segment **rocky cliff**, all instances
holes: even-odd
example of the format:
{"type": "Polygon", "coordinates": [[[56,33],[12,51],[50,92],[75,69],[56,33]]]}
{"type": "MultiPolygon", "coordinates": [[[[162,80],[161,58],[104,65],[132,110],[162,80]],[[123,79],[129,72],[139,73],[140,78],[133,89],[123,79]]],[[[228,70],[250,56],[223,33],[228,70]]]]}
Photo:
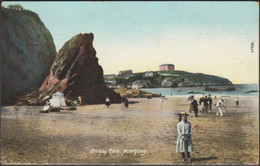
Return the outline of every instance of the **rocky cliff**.
{"type": "Polygon", "coordinates": [[[104,103],[108,95],[112,103],[116,103],[121,101],[121,96],[110,89],[106,86],[104,80],[103,75],[103,71],[102,67],[98,63],[98,59],[96,56],[96,52],[93,46],[94,35],[91,33],[89,34],[79,34],[75,36],[65,43],[63,47],[59,51],[52,65],[48,75],[39,90],[35,92],[28,95],[20,100],[20,104],[39,105],[43,104],[46,96],[52,96],[53,93],[57,91],[64,93],[65,99],[70,100],[76,100],[77,96],[82,96],[82,104],[100,104],[104,103]]]}
{"type": "Polygon", "coordinates": [[[17,10],[13,9],[1,8],[0,15],[0,26],[1,24],[0,33],[1,36],[0,41],[1,67],[2,81],[2,90],[1,94],[2,100],[2,105],[10,105],[14,104],[17,96],[21,93],[27,91],[27,92],[39,88],[47,75],[51,65],[56,55],[56,51],[52,36],[48,30],[42,22],[37,14],[28,10],[17,10]]]}

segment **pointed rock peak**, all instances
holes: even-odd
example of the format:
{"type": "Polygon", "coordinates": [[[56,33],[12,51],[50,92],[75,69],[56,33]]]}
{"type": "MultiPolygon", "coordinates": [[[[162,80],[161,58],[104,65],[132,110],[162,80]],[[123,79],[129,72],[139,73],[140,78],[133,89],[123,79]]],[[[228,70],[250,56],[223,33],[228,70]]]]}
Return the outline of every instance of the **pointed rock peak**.
{"type": "Polygon", "coordinates": [[[91,33],[86,33],[84,34],[79,34],[73,37],[68,41],[64,45],[60,50],[50,69],[50,73],[47,77],[35,96],[39,96],[37,100],[34,104],[38,104],[42,102],[45,96],[52,96],[52,94],[58,91],[62,92],[67,100],[76,100],[80,95],[82,99],[82,104],[99,104],[104,103],[107,96],[109,96],[111,102],[121,102],[121,96],[110,89],[106,85],[104,81],[103,75],[103,71],[102,67],[98,63],[98,59],[96,56],[96,52],[93,46],[94,35],[91,33]]]}

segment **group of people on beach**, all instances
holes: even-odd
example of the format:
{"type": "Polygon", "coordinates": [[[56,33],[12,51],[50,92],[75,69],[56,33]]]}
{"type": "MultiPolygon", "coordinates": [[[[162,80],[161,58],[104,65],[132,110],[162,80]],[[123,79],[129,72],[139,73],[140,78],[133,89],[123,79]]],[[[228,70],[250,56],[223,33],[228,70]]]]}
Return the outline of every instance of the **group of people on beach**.
{"type": "Polygon", "coordinates": [[[203,96],[200,98],[199,103],[201,107],[201,108],[200,112],[204,113],[208,113],[208,110],[210,110],[211,112],[212,108],[212,99],[210,93],[208,98],[207,95],[203,96]]]}
{"type": "MultiPolygon", "coordinates": [[[[124,96],[123,95],[121,99],[122,107],[127,108],[128,107],[128,103],[129,103],[128,97],[124,96]]],[[[109,107],[111,104],[111,103],[109,98],[108,95],[105,101],[105,105],[107,106],[108,109],[109,107]]]]}
{"type": "MultiPolygon", "coordinates": [[[[190,156],[190,152],[194,151],[193,150],[192,139],[191,140],[192,132],[192,128],[191,123],[187,121],[187,116],[190,116],[186,112],[182,112],[178,114],[179,116],[179,122],[177,125],[177,130],[178,134],[176,146],[176,152],[180,152],[182,156],[182,161],[184,162],[186,161],[191,162],[190,156]],[[187,160],[186,158],[185,154],[186,156],[187,154],[187,160]]],[[[207,110],[212,110],[212,99],[210,93],[208,98],[206,95],[205,97],[201,97],[199,102],[201,106],[201,112],[204,113],[209,111],[207,110]]],[[[191,101],[190,106],[189,112],[190,112],[194,111],[195,117],[198,117],[198,104],[196,100],[195,101],[194,96],[190,96],[189,100],[191,101]]],[[[217,101],[216,105],[215,106],[217,107],[217,111],[216,115],[223,117],[223,108],[227,109],[226,108],[224,104],[224,100],[221,96],[221,99],[217,101]]],[[[236,106],[237,108],[239,105],[239,100],[238,96],[235,100],[236,106]]]]}
{"type": "Polygon", "coordinates": [[[64,98],[65,100],[66,105],[69,106],[80,106],[82,103],[82,96],[78,96],[75,100],[71,100],[64,98]]]}
{"type": "MultiPolygon", "coordinates": [[[[208,113],[208,110],[212,111],[212,99],[210,94],[209,94],[208,98],[206,94],[206,96],[202,96],[199,101],[200,107],[201,108],[200,111],[202,113],[208,113]]],[[[194,96],[191,96],[189,100],[190,100],[190,107],[189,112],[192,113],[190,112],[194,111],[195,117],[198,117],[198,105],[197,100],[194,99],[194,96]]],[[[222,98],[219,100],[218,100],[215,106],[217,107],[217,110],[216,115],[220,115],[222,118],[223,114],[223,108],[227,109],[226,108],[224,104],[224,99],[222,98]]],[[[238,103],[239,103],[237,99],[237,105],[238,107],[238,103]]]]}
{"type": "MultiPolygon", "coordinates": [[[[200,107],[201,108],[200,111],[202,113],[208,113],[208,110],[212,111],[212,99],[210,94],[209,93],[209,97],[205,96],[206,97],[202,96],[199,101],[200,107]]],[[[195,101],[194,96],[191,96],[189,100],[191,101],[190,103],[190,107],[189,112],[192,113],[190,112],[194,111],[195,117],[198,117],[198,104],[196,100],[195,101]]],[[[223,107],[226,111],[226,106],[224,104],[224,100],[222,97],[220,100],[219,99],[215,105],[217,108],[217,110],[216,115],[223,116],[223,107]]],[[[238,97],[235,99],[236,105],[237,108],[239,105],[239,99],[238,97]]]]}

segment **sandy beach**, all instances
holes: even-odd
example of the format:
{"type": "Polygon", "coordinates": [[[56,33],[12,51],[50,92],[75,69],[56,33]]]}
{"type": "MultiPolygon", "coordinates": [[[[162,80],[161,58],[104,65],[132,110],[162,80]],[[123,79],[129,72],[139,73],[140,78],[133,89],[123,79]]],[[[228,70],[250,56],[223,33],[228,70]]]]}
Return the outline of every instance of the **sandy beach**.
{"type": "MultiPolygon", "coordinates": [[[[147,99],[135,98],[130,99],[129,108],[122,108],[122,104],[113,104],[108,108],[103,105],[95,105],[79,106],[76,111],[61,110],[61,112],[37,113],[42,107],[29,106],[13,107],[1,107],[1,164],[25,163],[52,164],[108,164],[183,164],[181,160],[181,156],[175,149],[177,136],[176,125],[178,121],[177,113],[183,111],[188,112],[189,106],[187,101],[187,97],[169,97],[160,108],[160,98],[147,99]]],[[[240,97],[240,104],[237,109],[234,98],[228,97],[224,97],[228,113],[224,112],[224,117],[219,117],[215,115],[217,109],[213,106],[213,110],[207,114],[203,114],[199,113],[199,117],[194,117],[193,111],[187,119],[192,124],[193,130],[192,141],[193,139],[194,150],[191,154],[192,164],[258,164],[259,160],[259,109],[258,96],[249,97],[240,97]]],[[[213,95],[213,105],[221,97],[219,95],[216,100],[213,95]]],[[[197,101],[200,99],[195,96],[197,101]]]]}

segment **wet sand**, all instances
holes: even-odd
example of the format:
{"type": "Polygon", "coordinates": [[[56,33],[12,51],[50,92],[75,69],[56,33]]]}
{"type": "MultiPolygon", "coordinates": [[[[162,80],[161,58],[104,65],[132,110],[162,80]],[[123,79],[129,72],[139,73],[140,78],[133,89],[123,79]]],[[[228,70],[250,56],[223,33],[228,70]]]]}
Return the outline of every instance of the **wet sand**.
{"type": "MultiPolygon", "coordinates": [[[[176,125],[178,121],[177,113],[183,111],[188,111],[190,105],[186,102],[187,97],[171,97],[163,102],[163,107],[160,108],[160,98],[146,99],[130,99],[129,108],[122,108],[121,104],[113,104],[108,108],[103,105],[78,106],[76,111],[66,111],[46,113],[37,113],[43,107],[2,107],[1,110],[1,164],[27,163],[48,164],[98,164],[182,164],[180,154],[175,152],[175,148],[177,136],[176,125]]],[[[192,164],[258,164],[259,160],[259,115],[258,96],[254,97],[240,97],[240,106],[236,108],[234,99],[230,97],[225,97],[225,102],[228,109],[228,116],[225,112],[224,117],[220,117],[216,116],[216,108],[213,106],[213,111],[206,114],[199,113],[199,117],[195,117],[193,112],[188,118],[193,127],[193,133],[192,138],[195,151],[191,153],[192,164]]],[[[213,105],[220,98],[213,99],[213,105]]]]}

